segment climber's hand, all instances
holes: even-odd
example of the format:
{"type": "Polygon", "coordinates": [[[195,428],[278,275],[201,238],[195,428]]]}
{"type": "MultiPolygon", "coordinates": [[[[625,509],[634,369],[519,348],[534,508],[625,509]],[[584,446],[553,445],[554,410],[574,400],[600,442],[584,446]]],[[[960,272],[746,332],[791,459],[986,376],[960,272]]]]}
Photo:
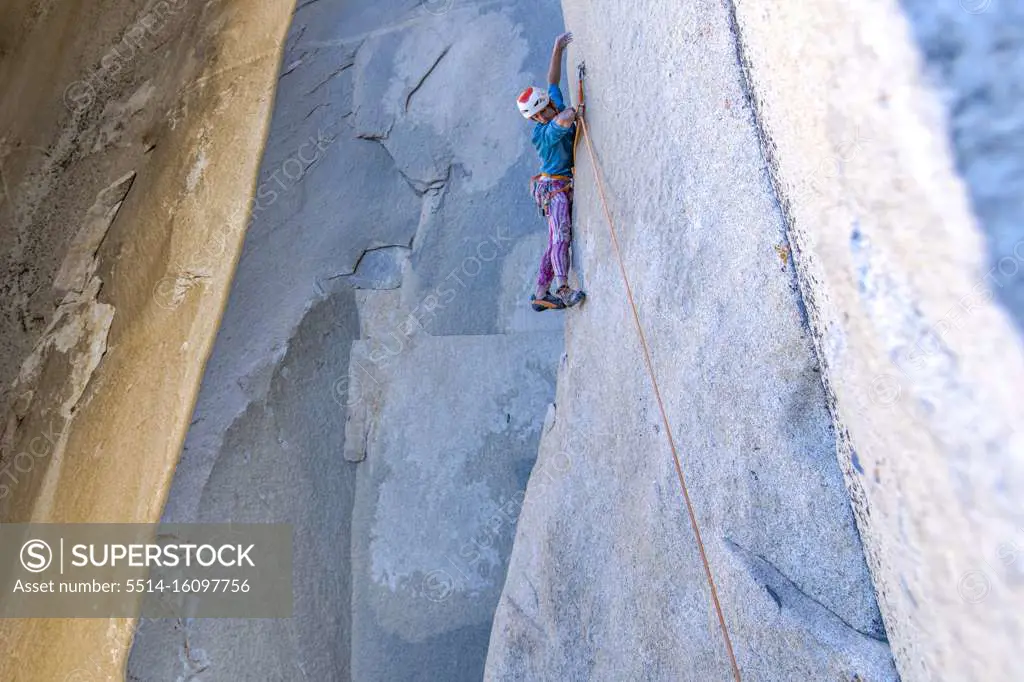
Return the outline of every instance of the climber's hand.
{"type": "Polygon", "coordinates": [[[568,32],[556,37],[548,73],[548,84],[558,84],[561,79],[561,64],[563,57],[564,49],[573,39],[572,33],[568,32]]]}
{"type": "Polygon", "coordinates": [[[566,128],[571,127],[577,116],[577,113],[575,109],[571,107],[567,107],[556,116],[554,120],[559,127],[566,128]]]}

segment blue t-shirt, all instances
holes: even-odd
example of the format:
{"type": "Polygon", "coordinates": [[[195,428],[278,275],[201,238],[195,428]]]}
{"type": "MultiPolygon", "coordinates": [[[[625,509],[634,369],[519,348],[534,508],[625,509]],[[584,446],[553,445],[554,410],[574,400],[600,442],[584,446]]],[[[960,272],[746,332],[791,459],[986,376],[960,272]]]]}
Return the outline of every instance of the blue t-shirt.
{"type": "MultiPolygon", "coordinates": [[[[532,142],[537,150],[542,162],[541,172],[552,175],[571,175],[573,166],[573,146],[576,124],[574,123],[568,128],[561,127],[553,120],[545,124],[537,123],[533,132],[532,142]]],[[[548,90],[551,101],[560,112],[565,108],[564,99],[558,84],[550,84],[548,90]]]]}

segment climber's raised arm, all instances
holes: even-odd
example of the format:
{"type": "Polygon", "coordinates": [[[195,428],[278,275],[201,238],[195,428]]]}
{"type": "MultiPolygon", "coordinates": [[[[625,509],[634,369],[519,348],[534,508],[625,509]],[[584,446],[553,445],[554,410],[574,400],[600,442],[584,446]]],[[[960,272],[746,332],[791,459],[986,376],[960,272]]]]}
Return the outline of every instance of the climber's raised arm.
{"type": "Polygon", "coordinates": [[[566,32],[556,37],[548,74],[548,83],[556,85],[560,83],[561,77],[561,63],[565,47],[572,42],[573,36],[571,32],[566,32]]]}

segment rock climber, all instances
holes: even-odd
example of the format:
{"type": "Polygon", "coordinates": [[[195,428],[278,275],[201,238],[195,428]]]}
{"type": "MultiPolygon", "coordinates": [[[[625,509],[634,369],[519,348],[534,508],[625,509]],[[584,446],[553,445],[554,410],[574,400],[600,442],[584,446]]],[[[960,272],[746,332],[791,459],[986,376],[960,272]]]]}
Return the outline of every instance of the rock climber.
{"type": "Polygon", "coordinates": [[[530,86],[518,96],[518,107],[523,116],[536,122],[531,139],[542,161],[541,173],[531,179],[531,190],[535,200],[548,223],[548,244],[540,264],[535,293],[530,297],[532,309],[539,312],[575,306],[585,299],[584,292],[572,289],[568,282],[572,218],[572,185],[573,153],[577,113],[574,108],[565,106],[563,95],[559,86],[563,53],[573,37],[571,33],[563,33],[556,38],[549,68],[547,91],[530,86]],[[553,282],[555,291],[554,295],[549,291],[553,282]]]}

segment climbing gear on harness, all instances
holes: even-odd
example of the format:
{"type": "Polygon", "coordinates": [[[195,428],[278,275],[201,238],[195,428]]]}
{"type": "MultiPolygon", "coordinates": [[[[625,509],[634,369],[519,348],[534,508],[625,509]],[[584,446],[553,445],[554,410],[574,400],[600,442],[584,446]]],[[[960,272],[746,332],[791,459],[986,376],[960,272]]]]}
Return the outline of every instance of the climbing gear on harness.
{"type": "Polygon", "coordinates": [[[560,193],[572,193],[572,178],[569,176],[541,173],[532,177],[530,181],[530,192],[542,215],[547,216],[550,203],[553,196],[560,193]]]}
{"type": "MultiPolygon", "coordinates": [[[[657,380],[649,348],[623,258],[605,191],[601,169],[596,157],[585,119],[581,117],[578,121],[578,137],[582,137],[585,141],[612,242],[625,288],[628,302],[640,341],[644,359],[658,406],[691,525],[702,562],[713,606],[717,617],[734,678],[738,682],[742,682],[740,672],[726,623],[715,582],[694,509],[687,487],[680,459],[657,380]]],[[[581,64],[580,75],[580,101],[583,102],[583,70],[581,64]]]]}
{"type": "Polygon", "coordinates": [[[530,183],[530,192],[542,215],[547,216],[550,203],[554,195],[561,193],[572,193],[572,177],[560,175],[550,175],[542,173],[532,177],[530,183]]]}
{"type": "Polygon", "coordinates": [[[562,300],[553,296],[550,293],[546,293],[542,299],[537,299],[535,295],[531,295],[530,300],[533,311],[542,312],[548,310],[558,310],[565,309],[567,306],[562,300]]]}
{"type": "Polygon", "coordinates": [[[525,118],[529,119],[538,114],[546,108],[550,102],[550,98],[547,92],[539,88],[531,87],[527,87],[519,96],[517,101],[519,110],[525,118]]]}
{"type": "Polygon", "coordinates": [[[563,286],[556,293],[559,299],[563,302],[565,307],[573,307],[584,301],[586,294],[582,291],[578,290],[574,290],[567,286],[563,286]]]}

